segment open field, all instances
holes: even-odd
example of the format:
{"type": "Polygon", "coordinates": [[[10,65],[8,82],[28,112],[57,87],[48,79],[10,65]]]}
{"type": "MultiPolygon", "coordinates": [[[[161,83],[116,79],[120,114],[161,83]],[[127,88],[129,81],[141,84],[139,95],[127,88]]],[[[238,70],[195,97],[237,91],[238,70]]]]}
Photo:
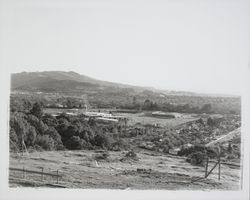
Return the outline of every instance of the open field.
{"type": "Polygon", "coordinates": [[[163,127],[171,128],[176,126],[187,122],[192,121],[199,119],[199,117],[195,116],[194,116],[191,114],[183,114],[183,116],[179,118],[177,118],[167,119],[150,116],[148,116],[143,113],[118,113],[116,114],[129,118],[128,125],[133,125],[139,123],[143,124],[141,125],[150,124],[158,124],[163,127]]]}
{"type": "MultiPolygon", "coordinates": [[[[78,151],[60,151],[34,152],[29,154],[29,156],[20,157],[15,154],[10,154],[10,167],[17,167],[40,171],[42,166],[45,172],[56,172],[57,169],[63,177],[59,182],[61,186],[68,188],[80,188],[85,189],[89,188],[122,189],[156,189],[179,190],[240,190],[240,167],[221,165],[221,180],[218,182],[217,167],[208,178],[191,183],[191,181],[204,176],[204,167],[193,166],[186,162],[184,157],[177,157],[165,154],[155,153],[148,151],[138,149],[137,154],[138,160],[128,159],[124,159],[126,152],[109,152],[109,156],[105,159],[101,160],[96,158],[101,153],[97,151],[88,151],[84,150],[78,151]]],[[[55,180],[45,176],[42,183],[41,178],[38,174],[27,174],[25,181],[22,178],[22,173],[10,171],[10,187],[20,187],[29,186],[50,187],[45,183],[55,183],[55,180]]],[[[214,165],[211,162],[209,169],[214,165]]]]}
{"type": "MultiPolygon", "coordinates": [[[[189,114],[182,114],[181,117],[169,119],[165,118],[166,119],[147,115],[148,114],[143,112],[135,113],[130,113],[124,112],[120,113],[115,111],[114,116],[123,116],[129,119],[128,124],[129,125],[131,126],[136,124],[139,123],[143,125],[150,124],[157,124],[163,127],[171,128],[181,124],[199,119],[199,115],[189,114]]],[[[48,108],[44,109],[44,113],[50,114],[66,112],[75,112],[83,113],[86,111],[83,109],[70,109],[60,108],[62,109],[54,108],[48,108]]],[[[99,109],[102,112],[108,112],[108,110],[104,109],[99,109]]],[[[91,111],[98,112],[98,109],[92,109],[91,111]]]]}

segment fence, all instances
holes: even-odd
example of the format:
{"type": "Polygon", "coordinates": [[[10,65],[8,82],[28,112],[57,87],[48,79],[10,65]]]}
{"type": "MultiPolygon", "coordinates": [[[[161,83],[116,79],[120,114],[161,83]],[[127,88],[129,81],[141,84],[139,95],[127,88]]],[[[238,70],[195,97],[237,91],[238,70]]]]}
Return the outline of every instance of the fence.
{"type": "Polygon", "coordinates": [[[37,174],[41,175],[41,181],[44,181],[45,176],[57,177],[56,178],[56,183],[59,184],[59,178],[62,178],[62,175],[59,175],[59,170],[57,170],[55,174],[46,172],[44,172],[44,168],[41,168],[41,171],[38,171],[26,169],[23,167],[24,168],[19,169],[21,168],[9,168],[10,171],[17,171],[22,172],[22,178],[24,179],[26,178],[26,174],[29,173],[33,174],[37,174]]]}
{"type": "Polygon", "coordinates": [[[214,165],[210,170],[211,171],[208,171],[208,167],[209,161],[208,156],[206,160],[205,171],[205,178],[207,178],[212,172],[216,167],[218,164],[218,180],[220,180],[221,170],[221,161],[220,156],[219,156],[217,161],[216,161],[214,165]]]}

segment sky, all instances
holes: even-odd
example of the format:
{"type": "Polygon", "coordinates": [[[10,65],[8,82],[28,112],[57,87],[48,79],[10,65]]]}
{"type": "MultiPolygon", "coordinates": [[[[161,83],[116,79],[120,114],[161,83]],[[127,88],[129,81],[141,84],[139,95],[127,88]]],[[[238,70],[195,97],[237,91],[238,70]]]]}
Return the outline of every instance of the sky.
{"type": "Polygon", "coordinates": [[[241,94],[246,80],[246,75],[249,71],[249,5],[247,0],[147,0],[143,1],[137,0],[132,1],[88,0],[10,0],[6,1],[0,0],[0,56],[1,71],[11,73],[26,71],[47,71],[51,70],[74,71],[98,79],[141,86],[151,86],[161,89],[189,91],[205,93],[241,94]]]}

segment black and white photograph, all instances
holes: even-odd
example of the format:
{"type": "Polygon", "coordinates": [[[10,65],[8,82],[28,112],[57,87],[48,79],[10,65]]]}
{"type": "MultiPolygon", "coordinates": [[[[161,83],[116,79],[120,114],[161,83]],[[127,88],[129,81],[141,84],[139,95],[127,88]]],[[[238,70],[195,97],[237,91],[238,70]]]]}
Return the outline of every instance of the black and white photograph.
{"type": "Polygon", "coordinates": [[[239,0],[175,0],[118,1],[104,0],[37,0],[11,1],[1,0],[0,5],[0,53],[2,101],[1,116],[3,150],[0,151],[5,164],[1,167],[1,192],[6,199],[21,199],[35,197],[42,199],[74,197],[83,198],[85,194],[87,199],[94,195],[98,199],[136,198],[141,199],[178,199],[249,199],[249,104],[249,23],[249,1],[239,0]]]}

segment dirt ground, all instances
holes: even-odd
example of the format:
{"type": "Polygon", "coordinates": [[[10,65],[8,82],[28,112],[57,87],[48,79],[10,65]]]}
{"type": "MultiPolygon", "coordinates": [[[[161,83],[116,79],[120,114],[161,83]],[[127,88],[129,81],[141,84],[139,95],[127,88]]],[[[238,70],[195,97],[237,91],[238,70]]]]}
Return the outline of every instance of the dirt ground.
{"type": "MultiPolygon", "coordinates": [[[[42,152],[34,152],[29,154],[29,156],[19,156],[16,154],[10,154],[10,167],[22,168],[39,171],[44,167],[44,172],[51,173],[56,173],[57,169],[62,177],[59,181],[59,186],[69,188],[74,188],[91,189],[95,188],[104,189],[155,189],[178,190],[240,190],[240,168],[223,165],[221,167],[221,180],[218,182],[218,168],[216,168],[208,178],[191,183],[191,181],[204,176],[204,167],[193,166],[186,162],[185,158],[162,154],[158,154],[144,150],[137,153],[137,160],[125,157],[127,152],[109,152],[109,156],[105,159],[100,159],[96,160],[98,156],[103,152],[80,150],[82,151],[64,151],[42,152]]],[[[24,180],[22,172],[11,171],[9,177],[9,187],[53,187],[56,182],[56,177],[45,176],[42,183],[40,174],[26,174],[24,180]]],[[[212,162],[209,167],[210,170],[214,164],[212,162]]]]}

